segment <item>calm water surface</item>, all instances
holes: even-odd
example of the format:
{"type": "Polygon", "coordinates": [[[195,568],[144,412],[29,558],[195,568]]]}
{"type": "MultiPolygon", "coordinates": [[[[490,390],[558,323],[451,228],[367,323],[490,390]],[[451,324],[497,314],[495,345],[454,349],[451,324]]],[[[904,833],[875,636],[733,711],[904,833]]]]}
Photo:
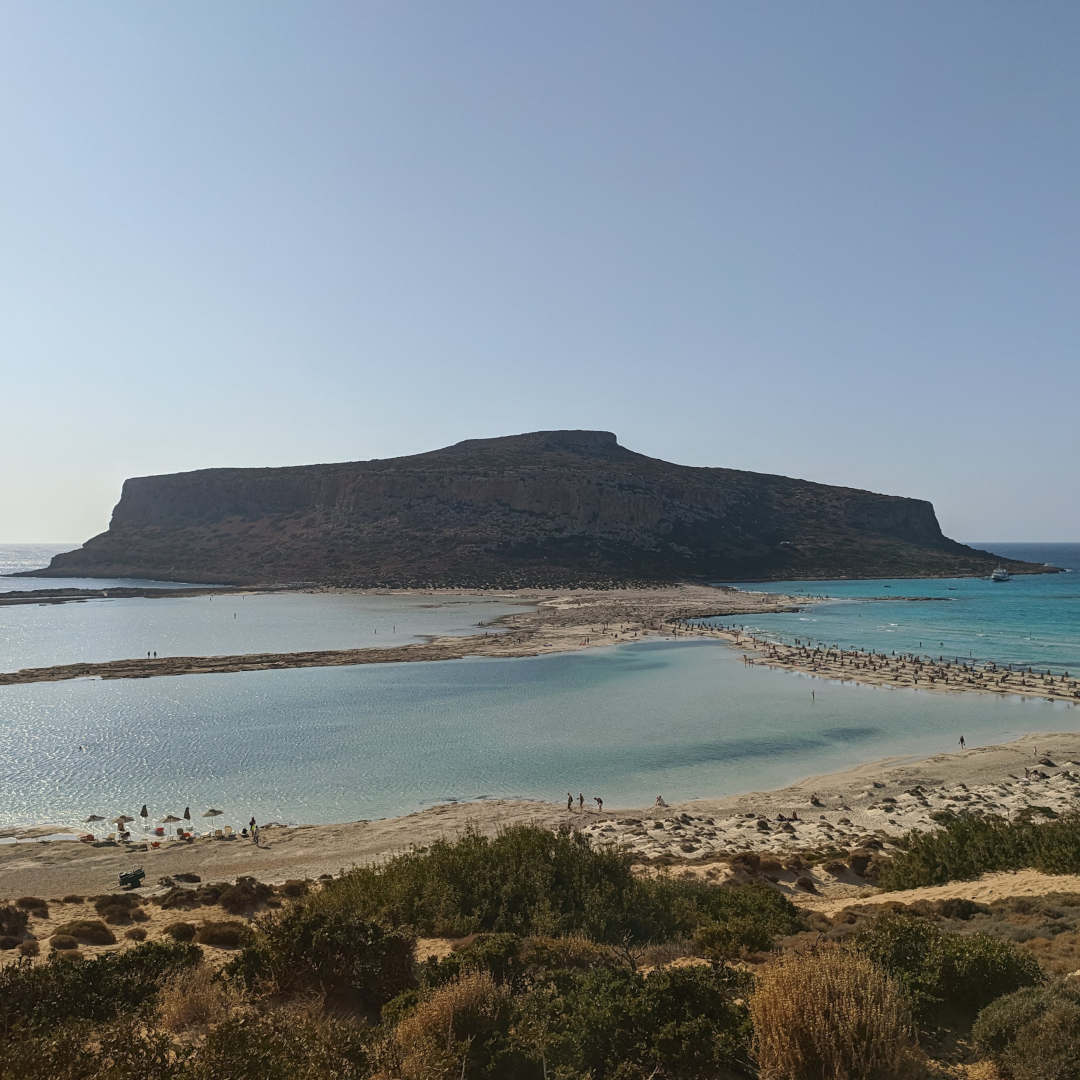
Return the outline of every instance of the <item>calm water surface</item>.
{"type": "Polygon", "coordinates": [[[719,643],[658,643],[538,658],[281,670],[138,680],[88,680],[0,687],[0,824],[78,821],[90,814],[134,813],[144,801],[158,814],[216,804],[234,824],[248,819],[329,822],[398,814],[441,801],[513,796],[560,800],[567,790],[602,796],[611,806],[649,804],[659,792],[670,801],[770,787],[889,754],[949,751],[962,732],[973,746],[1032,731],[1073,729],[1078,716],[1074,706],[985,697],[957,697],[828,682],[786,672],[744,667],[738,653],[719,643]]]}
{"type": "Polygon", "coordinates": [[[92,600],[78,603],[0,606],[0,671],[70,663],[144,657],[149,649],[161,656],[202,656],[394,646],[416,641],[423,635],[461,635],[481,632],[476,624],[527,608],[480,599],[295,593],[143,599],[92,600]]]}
{"type": "MultiPolygon", "coordinates": [[[[650,804],[659,792],[672,801],[770,787],[890,754],[949,752],[962,732],[971,745],[1007,740],[1025,732],[1076,729],[1075,706],[986,696],[956,696],[846,684],[742,665],[739,654],[720,643],[655,643],[536,658],[283,670],[116,681],[85,680],[0,687],[0,825],[80,821],[90,813],[132,813],[145,801],[156,814],[218,805],[235,824],[254,814],[262,820],[329,822],[401,814],[440,801],[515,796],[561,801],[567,790],[603,796],[610,806],[650,804]]],[[[401,598],[290,594],[268,596],[109,601],[0,609],[0,668],[145,654],[270,651],[394,643],[424,633],[467,632],[506,608],[486,603],[424,605],[401,598]]],[[[754,624],[767,632],[884,649],[935,651],[1080,669],[1080,574],[1016,578],[1003,586],[979,581],[792,582],[778,587],[832,595],[836,601],[795,615],[760,616],[754,624]],[[931,601],[864,601],[874,596],[932,596],[931,601]]],[[[1074,556],[1059,550],[1043,558],[1080,569],[1080,546],[1074,556]]],[[[1032,559],[1031,548],[1012,551],[995,550],[1032,559]]]]}

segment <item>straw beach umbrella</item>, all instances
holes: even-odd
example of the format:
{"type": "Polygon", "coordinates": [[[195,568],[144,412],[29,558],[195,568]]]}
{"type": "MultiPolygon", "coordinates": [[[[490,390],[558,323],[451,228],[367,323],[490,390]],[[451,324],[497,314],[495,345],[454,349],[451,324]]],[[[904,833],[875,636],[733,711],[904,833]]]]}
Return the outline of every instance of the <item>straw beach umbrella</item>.
{"type": "Polygon", "coordinates": [[[98,822],[106,820],[102,815],[92,814],[85,819],[85,823],[91,823],[98,822]]]}
{"type": "Polygon", "coordinates": [[[139,811],[139,815],[143,820],[143,827],[145,831],[149,827],[148,818],[148,809],[146,804],[143,804],[141,810],[139,811]]]}
{"type": "Polygon", "coordinates": [[[202,816],[205,818],[213,819],[223,814],[223,811],[210,807],[202,816]]]}

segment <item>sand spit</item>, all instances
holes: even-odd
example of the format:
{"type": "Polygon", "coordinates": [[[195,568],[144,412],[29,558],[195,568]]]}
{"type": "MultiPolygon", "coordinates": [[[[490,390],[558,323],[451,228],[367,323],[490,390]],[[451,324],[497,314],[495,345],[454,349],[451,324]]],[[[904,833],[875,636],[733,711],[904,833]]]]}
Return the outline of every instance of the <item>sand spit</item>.
{"type": "Polygon", "coordinates": [[[142,658],[25,669],[0,675],[0,685],[94,677],[109,678],[135,678],[303,667],[314,667],[461,659],[468,656],[517,657],[611,645],[654,637],[711,636],[697,629],[680,630],[685,620],[713,616],[734,616],[791,610],[805,602],[796,597],[683,584],[675,587],[596,590],[515,591],[479,594],[464,590],[404,591],[395,594],[429,598],[436,603],[468,596],[534,606],[534,610],[500,617],[466,637],[434,637],[425,642],[395,647],[233,655],[142,658]]]}
{"type": "MultiPolygon", "coordinates": [[[[155,599],[182,598],[227,593],[238,595],[246,590],[228,586],[193,586],[172,588],[134,587],[118,587],[95,589],[67,588],[0,592],[0,606],[21,605],[39,605],[84,602],[89,600],[139,598],[155,599]]],[[[281,588],[258,590],[263,591],[288,591],[281,588]]]]}
{"type": "MultiPolygon", "coordinates": [[[[183,872],[198,873],[204,881],[228,880],[246,874],[274,884],[291,878],[312,878],[381,859],[474,828],[489,834],[515,823],[579,830],[597,845],[609,844],[632,855],[643,866],[667,865],[677,872],[696,872],[715,880],[728,875],[727,859],[749,851],[786,859],[801,852],[889,847],[890,839],[912,829],[933,829],[935,811],[967,811],[1011,815],[1028,808],[1046,807],[1058,812],[1080,808],[1080,733],[1027,736],[1012,743],[923,758],[893,758],[818,777],[782,789],[634,810],[566,810],[565,804],[504,800],[439,805],[404,817],[321,826],[266,826],[259,847],[246,840],[198,839],[192,843],[174,842],[147,851],[142,843],[97,848],[74,841],[32,841],[0,845],[0,898],[114,891],[119,873],[137,865],[146,869],[147,893],[153,893],[159,878],[183,872]]],[[[815,881],[826,896],[859,900],[873,894],[865,880],[816,874],[815,881]]],[[[794,875],[780,887],[795,888],[794,875]]]]}
{"type": "Polygon", "coordinates": [[[974,692],[995,694],[999,696],[1020,696],[1080,704],[1080,679],[1068,673],[1057,674],[1028,667],[1012,667],[991,661],[979,662],[917,654],[902,654],[781,644],[743,633],[736,629],[697,626],[692,624],[679,625],[683,632],[698,631],[704,636],[712,636],[735,645],[746,654],[747,662],[836,680],[938,692],[974,692]]]}

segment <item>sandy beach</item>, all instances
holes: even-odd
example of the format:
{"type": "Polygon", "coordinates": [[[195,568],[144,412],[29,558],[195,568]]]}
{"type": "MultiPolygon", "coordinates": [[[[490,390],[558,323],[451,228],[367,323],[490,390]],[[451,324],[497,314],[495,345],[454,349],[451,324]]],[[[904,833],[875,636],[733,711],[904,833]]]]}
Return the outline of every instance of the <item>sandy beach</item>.
{"type": "MultiPolygon", "coordinates": [[[[580,830],[594,843],[628,851],[644,869],[659,865],[720,880],[732,874],[731,858],[753,851],[789,860],[800,852],[889,848],[889,840],[911,829],[932,829],[934,812],[963,810],[1010,815],[1029,807],[1047,807],[1060,813],[1080,807],[1080,733],[1027,736],[1011,743],[922,758],[891,758],[804,780],[785,788],[660,807],[571,810],[562,803],[499,800],[441,805],[399,818],[332,825],[265,826],[259,847],[245,839],[221,840],[202,837],[189,844],[175,841],[147,851],[140,842],[122,846],[93,847],[74,840],[28,839],[0,845],[0,898],[114,892],[118,873],[140,865],[147,873],[143,895],[159,889],[159,878],[194,872],[205,881],[231,880],[243,874],[273,883],[295,878],[316,878],[460,834],[468,826],[489,834],[517,822],[580,830]]],[[[824,898],[853,900],[874,894],[867,882],[853,877],[837,878],[815,869],[810,873],[824,898]]],[[[777,887],[793,890],[796,874],[781,872],[777,887]]]]}
{"type": "Polygon", "coordinates": [[[1080,703],[1080,679],[1067,673],[1058,675],[1029,668],[1009,668],[992,662],[976,663],[914,655],[779,644],[731,630],[712,630],[712,634],[742,649],[750,662],[831,679],[938,692],[975,692],[1008,696],[1017,695],[1055,701],[1080,703]]]}

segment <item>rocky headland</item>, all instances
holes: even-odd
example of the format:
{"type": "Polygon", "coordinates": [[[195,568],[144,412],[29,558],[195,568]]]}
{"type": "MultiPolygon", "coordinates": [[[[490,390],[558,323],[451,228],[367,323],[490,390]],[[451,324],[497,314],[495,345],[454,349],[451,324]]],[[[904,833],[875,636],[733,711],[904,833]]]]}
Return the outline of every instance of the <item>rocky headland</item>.
{"type": "Polygon", "coordinates": [[[1012,561],[953,542],[942,534],[932,505],[926,501],[725,468],[688,467],[651,458],[620,446],[613,434],[600,431],[553,431],[463,442],[440,450],[387,460],[265,469],[215,469],[126,480],[108,531],[53,559],[45,574],[244,584],[311,582],[359,587],[519,588],[603,583],[983,575],[1000,564],[1015,573],[1044,571],[1046,567],[1012,561]]]}

